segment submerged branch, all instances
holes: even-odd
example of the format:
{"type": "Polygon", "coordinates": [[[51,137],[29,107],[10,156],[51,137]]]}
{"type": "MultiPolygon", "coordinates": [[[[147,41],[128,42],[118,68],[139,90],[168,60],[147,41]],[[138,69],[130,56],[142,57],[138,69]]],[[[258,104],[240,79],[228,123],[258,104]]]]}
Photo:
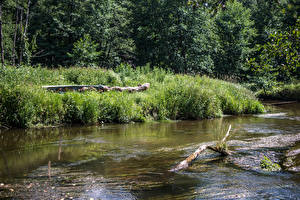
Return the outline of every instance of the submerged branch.
{"type": "Polygon", "coordinates": [[[180,163],[170,170],[169,171],[173,172],[188,168],[191,164],[204,150],[209,149],[216,152],[220,153],[223,157],[224,156],[230,155],[230,153],[226,148],[226,140],[229,136],[231,128],[231,125],[229,125],[229,128],[226,134],[222,140],[214,147],[205,145],[200,146],[195,152],[190,155],[184,160],[180,162],[180,163]]]}
{"type": "Polygon", "coordinates": [[[191,163],[194,160],[207,148],[207,145],[202,145],[204,146],[201,146],[193,153],[187,158],[181,162],[175,167],[168,171],[174,172],[175,171],[179,171],[179,170],[187,168],[191,163]]]}

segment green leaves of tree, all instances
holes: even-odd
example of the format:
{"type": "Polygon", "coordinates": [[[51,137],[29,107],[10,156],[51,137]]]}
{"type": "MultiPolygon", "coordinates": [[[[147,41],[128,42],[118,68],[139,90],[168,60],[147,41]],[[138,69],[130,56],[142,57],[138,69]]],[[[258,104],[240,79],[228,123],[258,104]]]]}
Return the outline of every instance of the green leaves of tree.
{"type": "Polygon", "coordinates": [[[240,77],[244,72],[244,64],[247,58],[251,51],[250,47],[250,43],[251,39],[255,36],[255,31],[253,27],[254,23],[251,19],[251,15],[250,10],[245,8],[242,4],[236,1],[226,3],[226,9],[218,12],[214,20],[215,24],[214,32],[216,36],[217,40],[217,49],[214,58],[215,63],[216,71],[219,76],[228,75],[235,77],[240,77]]]}
{"type": "Polygon", "coordinates": [[[256,58],[252,58],[249,62],[250,65],[255,72],[261,76],[267,77],[271,76],[275,81],[284,82],[290,82],[294,78],[300,78],[300,58],[299,54],[300,44],[300,30],[299,32],[300,25],[300,21],[298,21],[295,27],[291,28],[289,31],[275,32],[269,35],[268,42],[263,45],[259,45],[258,48],[259,56],[256,58]]]}
{"type": "Polygon", "coordinates": [[[72,53],[68,53],[68,56],[71,57],[74,62],[74,63],[76,66],[87,67],[96,66],[97,64],[96,62],[101,54],[102,53],[97,51],[98,45],[98,44],[91,40],[91,39],[90,35],[86,34],[85,33],[84,37],[74,43],[74,45],[72,53]]]}
{"type": "Polygon", "coordinates": [[[212,49],[209,43],[210,29],[208,28],[209,16],[207,12],[204,8],[195,9],[188,4],[186,1],[174,0],[159,1],[161,0],[146,1],[130,0],[134,6],[131,7],[132,18],[132,22],[131,26],[134,33],[133,38],[136,45],[137,59],[137,65],[144,65],[149,62],[151,66],[159,66],[171,69],[176,72],[187,72],[208,73],[212,71],[212,60],[209,53],[212,49]]]}

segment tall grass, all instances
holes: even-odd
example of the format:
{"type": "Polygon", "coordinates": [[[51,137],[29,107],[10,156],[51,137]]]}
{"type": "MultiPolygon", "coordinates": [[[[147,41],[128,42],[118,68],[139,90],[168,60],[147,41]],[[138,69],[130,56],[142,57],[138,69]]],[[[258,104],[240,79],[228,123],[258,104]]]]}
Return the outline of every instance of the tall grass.
{"type": "Polygon", "coordinates": [[[84,124],[102,122],[110,122],[125,123],[133,121],[140,122],[151,120],[180,119],[199,119],[219,117],[225,114],[237,114],[256,113],[263,112],[264,108],[250,91],[238,85],[206,77],[173,74],[162,69],[157,68],[151,69],[147,66],[134,69],[126,65],[119,65],[114,71],[110,70],[91,68],[67,68],[56,69],[36,68],[23,66],[18,68],[8,67],[4,71],[0,71],[0,124],[12,127],[28,127],[80,123],[84,124]],[[82,93],[74,92],[69,92],[61,94],[48,91],[42,89],[41,85],[78,84],[102,84],[112,86],[116,85],[123,86],[135,86],[148,81],[151,85],[149,90],[139,93],[118,92],[114,91],[102,93],[92,92],[86,92],[82,93]]]}

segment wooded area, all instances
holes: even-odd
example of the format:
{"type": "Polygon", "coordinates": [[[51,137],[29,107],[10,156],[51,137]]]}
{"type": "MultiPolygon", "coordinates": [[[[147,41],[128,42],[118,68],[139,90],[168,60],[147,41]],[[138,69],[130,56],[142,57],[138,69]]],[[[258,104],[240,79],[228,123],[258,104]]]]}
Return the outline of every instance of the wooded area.
{"type": "Polygon", "coordinates": [[[275,82],[289,83],[300,78],[299,61],[299,14],[300,4],[295,0],[227,0],[223,1],[209,0],[149,0],[145,1],[135,0],[90,0],[86,1],[74,0],[5,0],[0,2],[0,36],[1,58],[2,65],[37,65],[49,67],[74,66],[114,68],[122,63],[127,63],[134,67],[149,65],[164,68],[179,73],[203,74],[228,80],[236,80],[242,82],[255,83],[257,87],[262,87],[266,89],[275,82]]]}

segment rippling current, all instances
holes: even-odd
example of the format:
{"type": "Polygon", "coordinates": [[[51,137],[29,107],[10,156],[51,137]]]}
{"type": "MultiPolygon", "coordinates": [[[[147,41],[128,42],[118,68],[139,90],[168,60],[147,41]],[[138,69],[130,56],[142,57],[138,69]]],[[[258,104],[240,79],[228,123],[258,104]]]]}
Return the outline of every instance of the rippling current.
{"type": "Polygon", "coordinates": [[[111,124],[95,126],[78,126],[48,129],[14,130],[0,130],[0,198],[19,199],[133,199],[300,199],[300,173],[298,172],[299,154],[293,157],[296,166],[276,172],[268,172],[260,169],[260,160],[265,156],[282,166],[287,152],[291,149],[299,149],[300,127],[300,104],[288,104],[275,107],[272,113],[260,115],[230,116],[218,119],[194,121],[160,122],[137,124],[127,124],[117,125],[111,124]],[[199,145],[215,142],[224,136],[230,123],[233,128],[228,145],[233,154],[227,157],[220,157],[217,153],[207,150],[187,169],[177,172],[169,172],[169,170],[197,149],[199,145]]]}

